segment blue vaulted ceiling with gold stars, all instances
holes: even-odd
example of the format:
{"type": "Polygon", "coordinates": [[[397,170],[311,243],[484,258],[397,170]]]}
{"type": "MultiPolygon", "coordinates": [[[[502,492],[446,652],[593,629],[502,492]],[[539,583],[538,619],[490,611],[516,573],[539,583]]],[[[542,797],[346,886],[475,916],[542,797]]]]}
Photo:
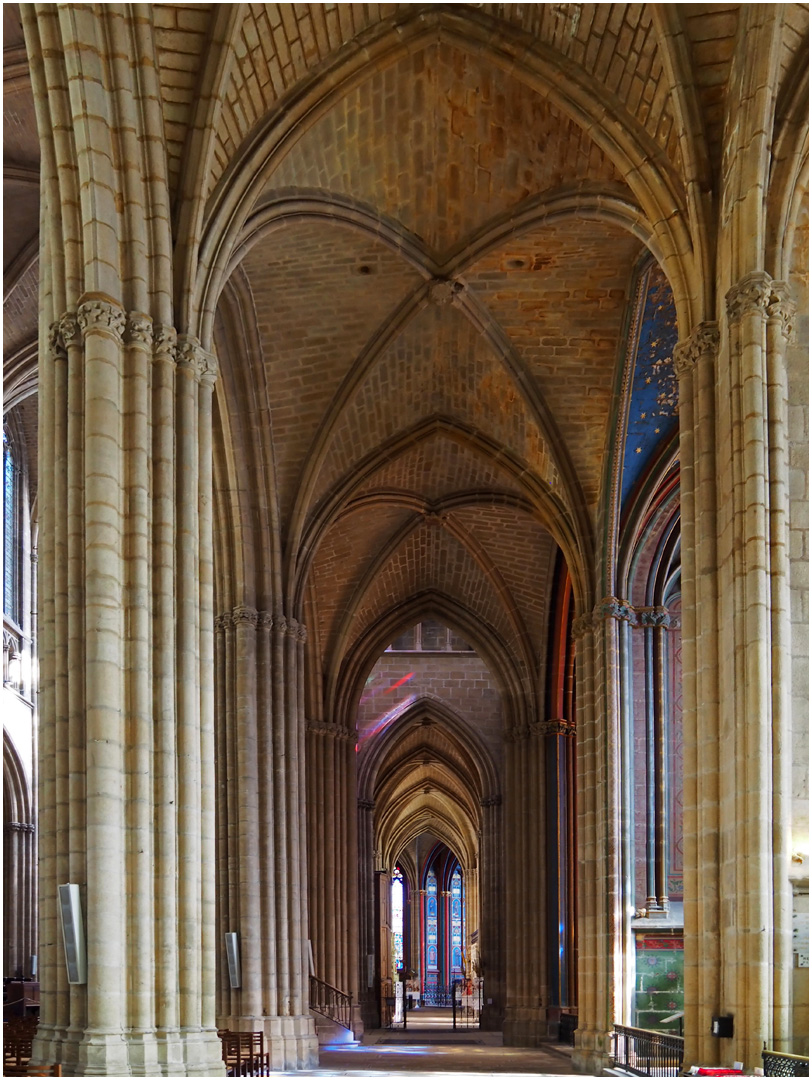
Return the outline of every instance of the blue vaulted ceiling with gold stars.
{"type": "Polygon", "coordinates": [[[625,398],[625,412],[620,418],[625,434],[621,482],[621,508],[625,507],[629,498],[646,474],[650,465],[659,457],[657,449],[671,440],[678,426],[678,383],[673,364],[673,353],[677,340],[676,312],[671,289],[657,262],[651,261],[642,267],[636,289],[626,361],[632,365],[625,398]]]}

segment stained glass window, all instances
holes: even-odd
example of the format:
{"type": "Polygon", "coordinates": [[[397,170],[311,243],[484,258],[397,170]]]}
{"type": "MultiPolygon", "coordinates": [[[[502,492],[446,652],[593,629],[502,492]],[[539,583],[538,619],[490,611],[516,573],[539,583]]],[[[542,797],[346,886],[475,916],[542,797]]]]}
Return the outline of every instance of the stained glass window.
{"type": "Polygon", "coordinates": [[[3,612],[19,624],[20,583],[18,512],[19,495],[18,488],[18,473],[6,432],[3,432],[3,463],[4,481],[3,512],[3,612]]]}
{"type": "Polygon", "coordinates": [[[432,869],[427,876],[426,885],[427,900],[426,905],[426,943],[427,947],[426,960],[427,970],[436,972],[438,968],[438,953],[437,949],[438,939],[437,894],[437,878],[435,873],[432,869]]]}
{"type": "Polygon", "coordinates": [[[392,955],[393,979],[397,980],[399,970],[403,967],[404,957],[403,939],[404,905],[404,885],[402,872],[399,867],[396,867],[392,877],[391,896],[392,918],[392,955]]]}
{"type": "Polygon", "coordinates": [[[458,867],[452,876],[451,883],[451,962],[452,976],[460,974],[462,969],[463,916],[462,911],[462,877],[458,867]]]}

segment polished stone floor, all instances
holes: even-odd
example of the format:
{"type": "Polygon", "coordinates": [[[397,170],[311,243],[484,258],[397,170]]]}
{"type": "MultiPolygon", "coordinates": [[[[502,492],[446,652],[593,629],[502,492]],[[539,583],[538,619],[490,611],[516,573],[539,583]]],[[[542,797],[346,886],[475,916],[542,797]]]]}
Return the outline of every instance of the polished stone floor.
{"type": "Polygon", "coordinates": [[[441,1009],[423,1009],[408,1013],[407,1031],[386,1029],[367,1032],[361,1045],[338,1048],[321,1048],[319,1069],[295,1073],[275,1073],[271,1075],[312,1076],[388,1077],[446,1078],[460,1080],[460,1075],[474,1075],[478,1077],[498,1077],[503,1080],[515,1077],[572,1075],[570,1048],[552,1041],[544,1047],[529,1049],[502,1046],[502,1033],[475,1030],[455,1031],[451,1030],[450,1011],[441,1009]]]}

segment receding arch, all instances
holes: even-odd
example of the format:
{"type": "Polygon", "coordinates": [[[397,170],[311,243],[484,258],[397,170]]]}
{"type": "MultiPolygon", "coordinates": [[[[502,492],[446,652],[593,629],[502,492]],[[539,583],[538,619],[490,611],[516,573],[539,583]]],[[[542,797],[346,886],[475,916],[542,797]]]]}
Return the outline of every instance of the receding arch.
{"type": "Polygon", "coordinates": [[[328,673],[325,698],[335,703],[335,719],[345,726],[351,726],[364,681],[386,645],[400,633],[425,617],[435,617],[443,621],[473,646],[492,671],[510,704],[505,720],[506,726],[511,727],[527,722],[529,705],[526,699],[526,688],[515,662],[497,634],[466,608],[450,596],[434,591],[425,591],[412,597],[410,601],[387,613],[365,630],[350,654],[328,673]]]}
{"type": "MultiPolygon", "coordinates": [[[[584,605],[588,603],[591,592],[582,542],[569,520],[566,505],[527,471],[518,457],[483,433],[449,417],[431,416],[410,428],[398,433],[360,461],[344,479],[316,509],[305,529],[297,549],[298,557],[295,568],[293,603],[295,608],[301,604],[310,567],[320,544],[330,527],[351,504],[353,493],[372,477],[382,464],[438,433],[467,446],[490,461],[496,461],[527,494],[526,501],[516,501],[516,507],[525,509],[549,531],[564,552],[574,581],[577,601],[584,605]]],[[[500,494],[500,500],[510,498],[500,494]]]]}

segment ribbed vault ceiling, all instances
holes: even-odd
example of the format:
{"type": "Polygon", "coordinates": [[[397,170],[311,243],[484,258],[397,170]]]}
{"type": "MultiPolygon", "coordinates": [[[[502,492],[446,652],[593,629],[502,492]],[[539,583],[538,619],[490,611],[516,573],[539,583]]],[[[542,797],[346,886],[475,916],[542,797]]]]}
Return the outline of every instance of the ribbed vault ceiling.
{"type": "MultiPolygon", "coordinates": [[[[485,642],[499,649],[518,686],[538,687],[546,649],[549,587],[558,544],[585,560],[594,540],[624,316],[634,266],[644,249],[639,238],[599,212],[600,199],[634,201],[616,168],[586,132],[519,77],[458,44],[433,40],[380,66],[322,107],[270,173],[243,236],[241,269],[254,313],[260,355],[251,358],[268,393],[264,436],[272,448],[274,487],[290,596],[307,600],[313,658],[333,688],[358,648],[369,649],[370,628],[388,626],[419,595],[465,611],[485,642]],[[544,209],[558,198],[559,213],[544,209]]],[[[241,364],[232,336],[221,331],[216,342],[224,364],[241,364]]]]}

